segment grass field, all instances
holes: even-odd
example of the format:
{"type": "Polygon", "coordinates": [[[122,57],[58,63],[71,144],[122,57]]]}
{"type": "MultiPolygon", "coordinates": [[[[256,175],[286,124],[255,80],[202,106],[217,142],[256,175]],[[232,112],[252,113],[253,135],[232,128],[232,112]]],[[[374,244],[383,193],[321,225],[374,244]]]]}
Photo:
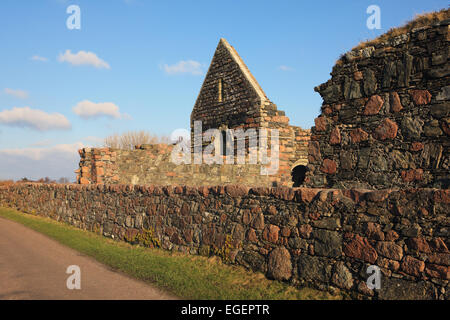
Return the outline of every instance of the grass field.
{"type": "Polygon", "coordinates": [[[74,249],[114,269],[125,273],[135,278],[148,282],[173,294],[183,299],[279,299],[283,300],[302,299],[340,299],[341,297],[308,288],[297,289],[280,282],[266,279],[263,274],[250,272],[241,267],[222,264],[220,259],[174,253],[158,249],[151,249],[120,242],[43,217],[25,214],[12,209],[0,208],[0,217],[15,221],[23,225],[46,235],[62,244],[74,249]]]}

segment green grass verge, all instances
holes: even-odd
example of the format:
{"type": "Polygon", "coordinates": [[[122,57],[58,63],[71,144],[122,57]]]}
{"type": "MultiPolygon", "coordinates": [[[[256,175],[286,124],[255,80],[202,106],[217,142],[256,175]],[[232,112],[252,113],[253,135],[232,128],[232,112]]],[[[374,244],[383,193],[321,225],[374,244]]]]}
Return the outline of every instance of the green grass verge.
{"type": "Polygon", "coordinates": [[[160,249],[153,249],[130,245],[124,242],[112,240],[91,232],[82,230],[44,217],[25,214],[12,209],[0,208],[0,217],[15,221],[23,225],[48,236],[63,244],[97,260],[115,270],[120,271],[133,277],[147,282],[165,290],[181,298],[188,299],[280,299],[284,300],[301,299],[340,299],[341,297],[308,288],[298,289],[281,282],[266,279],[263,274],[250,272],[242,267],[225,265],[217,258],[210,258],[174,253],[160,249]]]}

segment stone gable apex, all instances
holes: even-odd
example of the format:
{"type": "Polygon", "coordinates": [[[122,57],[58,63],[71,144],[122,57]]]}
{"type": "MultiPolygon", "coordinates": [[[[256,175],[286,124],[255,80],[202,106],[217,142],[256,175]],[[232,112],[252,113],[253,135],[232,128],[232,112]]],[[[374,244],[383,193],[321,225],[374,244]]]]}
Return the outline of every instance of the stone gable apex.
{"type": "Polygon", "coordinates": [[[232,127],[240,124],[248,117],[257,117],[266,104],[270,104],[269,100],[259,84],[251,73],[246,65],[233,47],[222,37],[218,44],[207,72],[198,96],[191,114],[191,122],[197,120],[202,120],[207,127],[213,127],[224,123],[232,127]]]}
{"type": "Polygon", "coordinates": [[[261,100],[262,103],[266,101],[268,101],[268,99],[266,95],[257,81],[246,65],[233,46],[231,46],[225,38],[221,38],[219,42],[219,44],[221,43],[228,51],[233,59],[238,65],[241,71],[253,89],[261,100]]]}

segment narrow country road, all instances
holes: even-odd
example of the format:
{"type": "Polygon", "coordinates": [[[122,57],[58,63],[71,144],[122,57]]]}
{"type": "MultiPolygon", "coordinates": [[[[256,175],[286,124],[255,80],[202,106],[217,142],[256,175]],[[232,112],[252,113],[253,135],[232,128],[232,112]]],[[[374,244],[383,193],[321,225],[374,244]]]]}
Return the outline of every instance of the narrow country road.
{"type": "Polygon", "coordinates": [[[174,299],[176,298],[154,287],[120,273],[116,272],[88,257],[20,224],[0,217],[0,300],[13,299],[87,299],[91,300],[104,299],[108,300],[119,299],[174,299]],[[80,266],[81,275],[81,289],[68,290],[66,283],[71,274],[66,274],[67,267],[73,265],[80,266]]]}

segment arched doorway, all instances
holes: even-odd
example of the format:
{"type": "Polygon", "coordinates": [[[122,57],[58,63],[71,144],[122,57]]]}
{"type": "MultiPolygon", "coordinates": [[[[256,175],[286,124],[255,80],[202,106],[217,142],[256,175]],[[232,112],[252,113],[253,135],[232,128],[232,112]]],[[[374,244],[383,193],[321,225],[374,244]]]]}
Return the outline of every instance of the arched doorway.
{"type": "Polygon", "coordinates": [[[306,176],[306,171],[307,173],[308,169],[305,165],[297,165],[292,169],[291,174],[293,185],[293,187],[298,187],[302,185],[304,181],[306,176]]]}

